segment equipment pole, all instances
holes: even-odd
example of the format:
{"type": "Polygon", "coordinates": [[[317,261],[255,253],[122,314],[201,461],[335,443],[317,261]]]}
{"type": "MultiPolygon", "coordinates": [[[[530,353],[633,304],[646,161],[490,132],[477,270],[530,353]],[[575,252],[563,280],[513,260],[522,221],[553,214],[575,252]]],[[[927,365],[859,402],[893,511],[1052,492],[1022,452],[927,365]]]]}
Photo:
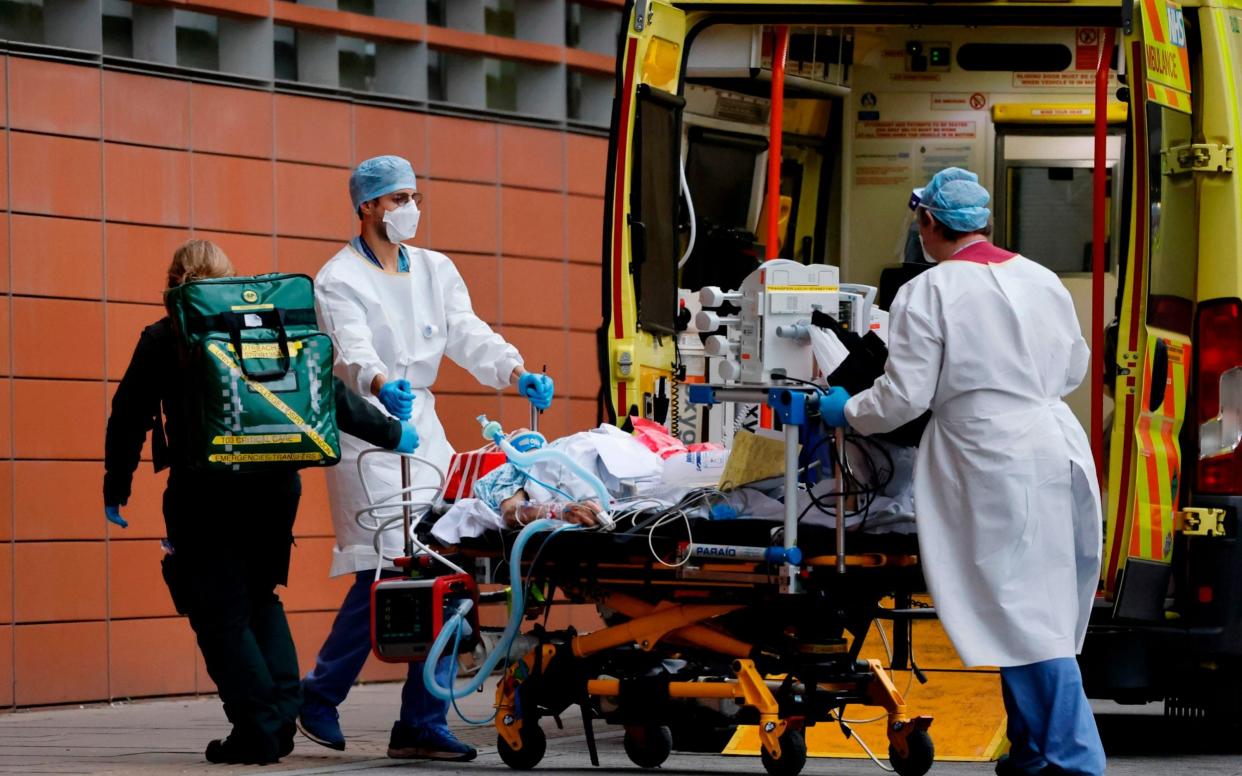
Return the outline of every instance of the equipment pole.
{"type": "Polygon", "coordinates": [[[411,506],[410,502],[412,495],[408,490],[411,486],[411,468],[409,458],[402,454],[401,461],[402,496],[404,553],[406,557],[413,557],[413,542],[410,533],[412,518],[411,506]]]}
{"type": "MultiPolygon", "coordinates": [[[[784,483],[784,547],[789,550],[797,546],[798,538],[798,452],[799,426],[787,422],[784,426],[784,446],[785,460],[784,483]]],[[[789,593],[800,592],[796,567],[791,567],[789,593]]]]}
{"type": "Polygon", "coordinates": [[[835,431],[835,439],[836,451],[835,462],[836,514],[836,570],[838,574],[846,574],[845,539],[845,503],[844,470],[843,461],[845,453],[844,436],[844,429],[838,427],[835,431]]]}
{"type": "Polygon", "coordinates": [[[772,56],[772,74],[768,162],[767,217],[767,233],[765,249],[765,259],[779,258],[780,179],[781,173],[784,89],[785,70],[789,38],[789,26],[781,25],[774,28],[774,36],[772,56]]]}

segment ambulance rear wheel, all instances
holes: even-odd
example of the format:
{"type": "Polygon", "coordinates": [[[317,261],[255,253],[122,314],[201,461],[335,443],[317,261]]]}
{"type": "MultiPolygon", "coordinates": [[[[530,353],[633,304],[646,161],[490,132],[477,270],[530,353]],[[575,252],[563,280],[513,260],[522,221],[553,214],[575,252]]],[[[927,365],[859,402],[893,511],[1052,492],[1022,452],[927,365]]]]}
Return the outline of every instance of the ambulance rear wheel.
{"type": "Polygon", "coordinates": [[[907,755],[902,757],[897,754],[894,748],[890,746],[889,757],[891,765],[898,776],[922,776],[930,770],[934,761],[934,745],[929,733],[924,730],[919,730],[910,734],[907,740],[907,755]]]}
{"type": "Polygon", "coordinates": [[[623,741],[624,749],[631,762],[642,768],[656,768],[665,762],[672,752],[672,732],[668,727],[655,725],[627,727],[623,741]]]}
{"type": "Polygon", "coordinates": [[[780,759],[773,758],[765,749],[761,749],[761,760],[769,776],[797,776],[802,770],[805,765],[807,756],[807,747],[804,735],[801,731],[787,729],[781,736],[779,740],[781,751],[780,759]]]}
{"type": "Polygon", "coordinates": [[[525,724],[519,731],[522,747],[517,750],[513,749],[503,736],[498,736],[497,746],[499,755],[503,762],[511,768],[517,770],[530,770],[536,767],[545,755],[547,746],[547,739],[542,729],[535,724],[525,724]]]}

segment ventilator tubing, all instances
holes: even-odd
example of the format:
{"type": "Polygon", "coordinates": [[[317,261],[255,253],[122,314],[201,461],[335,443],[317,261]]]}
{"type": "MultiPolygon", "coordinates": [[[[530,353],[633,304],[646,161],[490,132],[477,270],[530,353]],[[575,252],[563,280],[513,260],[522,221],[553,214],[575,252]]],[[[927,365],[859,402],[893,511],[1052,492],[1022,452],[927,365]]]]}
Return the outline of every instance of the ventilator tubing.
{"type": "Polygon", "coordinates": [[[505,453],[508,460],[516,466],[525,468],[544,460],[553,460],[559,462],[594,490],[603,511],[598,516],[603,526],[610,529],[615,525],[608,512],[612,499],[607,489],[597,476],[587,470],[563,452],[552,448],[540,448],[525,452],[518,450],[507,440],[500,425],[487,419],[484,414],[477,418],[483,427],[484,436],[492,441],[505,453]]]}
{"type": "Polygon", "coordinates": [[[521,574],[521,561],[526,543],[533,534],[546,531],[582,530],[577,526],[550,519],[540,519],[525,526],[515,541],[512,550],[512,567],[514,571],[514,584],[512,590],[512,603],[510,617],[499,643],[488,655],[471,681],[461,687],[442,688],[435,675],[435,668],[445,652],[450,640],[454,638],[466,621],[466,616],[474,604],[472,600],[466,599],[459,603],[457,611],[438,634],[424,663],[423,682],[432,696],[444,701],[455,701],[476,692],[495,668],[502,656],[507,656],[513,641],[518,634],[525,611],[526,594],[521,574]]]}

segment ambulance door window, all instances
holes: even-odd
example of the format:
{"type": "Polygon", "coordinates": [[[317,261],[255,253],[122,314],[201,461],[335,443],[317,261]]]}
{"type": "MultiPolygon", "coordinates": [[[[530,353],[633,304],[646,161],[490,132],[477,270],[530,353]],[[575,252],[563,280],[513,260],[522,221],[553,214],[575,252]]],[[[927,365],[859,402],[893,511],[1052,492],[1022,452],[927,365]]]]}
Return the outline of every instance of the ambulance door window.
{"type": "Polygon", "coordinates": [[[688,148],[686,162],[686,180],[693,199],[697,230],[695,245],[682,270],[681,288],[696,289],[714,285],[729,290],[738,288],[741,282],[758,265],[755,229],[763,179],[762,174],[768,143],[764,137],[691,126],[688,135],[688,148]]]}
{"type": "Polygon", "coordinates": [[[637,88],[638,102],[634,131],[633,161],[631,171],[631,204],[630,227],[632,256],[631,265],[636,290],[638,323],[643,330],[653,333],[673,333],[677,308],[677,265],[680,253],[676,227],[679,202],[679,149],[681,112],[685,102],[682,98],[642,84],[637,88]]]}
{"type": "MultiPolygon", "coordinates": [[[[1090,272],[1092,259],[1093,170],[1090,166],[1055,163],[1051,165],[1010,166],[1009,172],[1010,205],[1007,240],[1009,249],[1040,263],[1058,274],[1090,272]]],[[[1112,187],[1112,167],[1108,171],[1108,187],[1112,187]]]]}
{"type": "Polygon", "coordinates": [[[1149,234],[1150,278],[1148,292],[1147,325],[1189,336],[1191,332],[1195,293],[1197,242],[1198,232],[1194,183],[1190,172],[1171,172],[1169,162],[1178,148],[1190,145],[1192,138],[1192,124],[1190,115],[1153,103],[1146,105],[1148,138],[1149,234]]]}

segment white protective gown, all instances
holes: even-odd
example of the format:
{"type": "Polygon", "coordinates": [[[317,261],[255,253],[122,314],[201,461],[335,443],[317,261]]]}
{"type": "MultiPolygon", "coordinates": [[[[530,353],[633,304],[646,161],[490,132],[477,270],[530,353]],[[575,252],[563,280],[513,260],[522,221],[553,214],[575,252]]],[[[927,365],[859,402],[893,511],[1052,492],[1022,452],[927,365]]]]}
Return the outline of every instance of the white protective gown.
{"type": "Polygon", "coordinates": [[[846,418],[858,432],[870,434],[894,429],[931,408],[934,413],[919,447],[915,478],[915,505],[923,568],[940,619],[965,665],[1017,666],[1074,655],[1081,649],[1099,575],[1102,531],[1099,493],[1091,451],[1085,432],[1062,398],[1083,380],[1090,359],[1069,294],[1053,273],[1020,255],[999,263],[947,260],[904,285],[891,306],[889,352],[886,373],[846,404],[846,418]]]}
{"type": "MultiPolygon", "coordinates": [[[[481,384],[498,389],[508,387],[513,370],[523,363],[518,352],[474,313],[466,286],[450,259],[442,254],[405,245],[410,264],[408,273],[392,273],[379,268],[347,243],[318,273],[315,283],[316,306],[321,329],[331,336],[336,352],[334,371],[350,388],[383,409],[370,390],[375,375],[383,374],[389,380],[408,379],[415,395],[411,419],[420,435],[417,455],[446,470],[453,452],[435,410],[435,398],[430,389],[445,355],[470,372],[481,384]]],[[[356,464],[358,454],[371,446],[356,437],[341,433],[342,461],[327,473],[331,509],[337,543],[330,572],[334,576],[377,568],[373,532],[359,527],[354,515],[367,504],[356,464]]],[[[374,496],[400,490],[400,469],[397,457],[377,455],[365,459],[367,482],[374,496]]],[[[385,533],[383,544],[386,557],[399,555],[403,546],[400,523],[385,533]]],[[[414,485],[434,485],[438,478],[424,467],[414,466],[412,471],[414,485]]],[[[429,490],[415,493],[413,498],[429,500],[436,494],[429,490]]]]}

